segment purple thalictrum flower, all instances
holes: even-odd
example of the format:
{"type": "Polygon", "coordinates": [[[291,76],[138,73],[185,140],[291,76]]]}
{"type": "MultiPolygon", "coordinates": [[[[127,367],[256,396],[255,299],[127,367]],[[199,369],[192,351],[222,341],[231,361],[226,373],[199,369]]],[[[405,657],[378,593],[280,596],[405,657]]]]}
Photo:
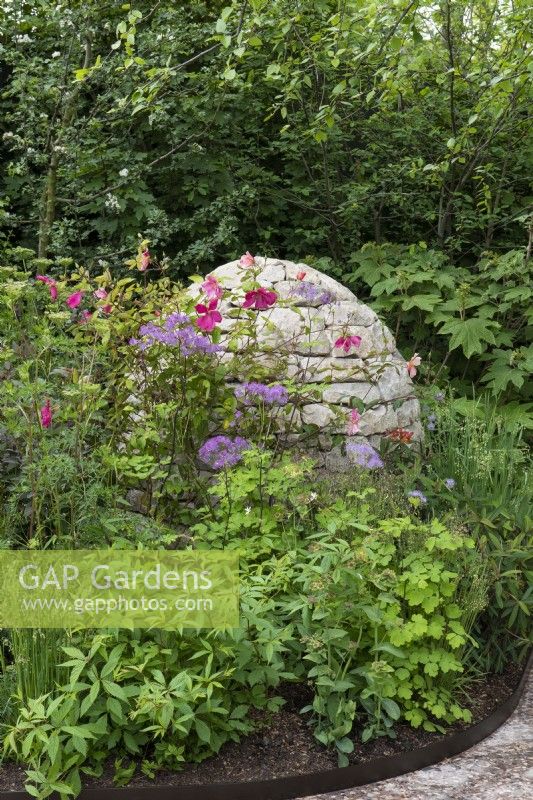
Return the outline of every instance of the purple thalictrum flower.
{"type": "Polygon", "coordinates": [[[198,453],[202,462],[216,470],[222,469],[235,466],[241,459],[244,451],[250,448],[249,442],[241,437],[237,436],[233,439],[227,436],[219,435],[209,439],[203,444],[198,453]]]}
{"type": "Polygon", "coordinates": [[[378,469],[383,467],[383,462],[377,451],[367,442],[358,442],[354,443],[348,443],[346,446],[346,450],[348,454],[352,455],[354,460],[357,465],[366,469],[378,469]]]}
{"type": "Polygon", "coordinates": [[[261,399],[265,404],[272,405],[286,405],[289,397],[287,389],[284,386],[277,384],[270,386],[256,382],[249,382],[238,386],[235,390],[236,397],[248,405],[255,399],[261,399]]]}
{"type": "Polygon", "coordinates": [[[181,312],[173,312],[164,320],[162,325],[157,325],[152,322],[142,325],[139,330],[139,338],[133,338],[128,342],[134,346],[138,346],[140,350],[144,351],[156,344],[179,347],[180,353],[186,357],[197,354],[209,355],[219,351],[220,347],[205,336],[194,329],[188,316],[181,312]]]}
{"type": "Polygon", "coordinates": [[[322,305],[333,303],[334,298],[333,294],[327,290],[308,281],[301,280],[298,284],[292,291],[293,296],[301,298],[310,303],[314,303],[316,302],[322,305]]]}

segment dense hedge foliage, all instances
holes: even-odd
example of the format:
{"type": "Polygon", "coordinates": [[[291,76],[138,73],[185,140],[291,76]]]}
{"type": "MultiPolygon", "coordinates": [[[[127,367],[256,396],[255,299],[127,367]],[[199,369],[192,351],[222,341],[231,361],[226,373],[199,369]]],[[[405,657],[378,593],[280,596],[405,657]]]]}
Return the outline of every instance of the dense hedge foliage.
{"type": "Polygon", "coordinates": [[[429,6],[413,0],[364,2],[357,0],[238,0],[222,2],[103,4],[96,0],[30,3],[12,0],[0,12],[0,138],[2,200],[0,228],[7,239],[39,248],[40,255],[70,255],[88,262],[102,257],[117,265],[140,231],[170,257],[175,274],[217,265],[244,245],[288,257],[327,256],[340,263],[367,241],[419,242],[445,249],[458,264],[471,265],[483,250],[499,251],[527,245],[531,145],[528,107],[531,66],[526,2],[438,2],[429,6]]]}

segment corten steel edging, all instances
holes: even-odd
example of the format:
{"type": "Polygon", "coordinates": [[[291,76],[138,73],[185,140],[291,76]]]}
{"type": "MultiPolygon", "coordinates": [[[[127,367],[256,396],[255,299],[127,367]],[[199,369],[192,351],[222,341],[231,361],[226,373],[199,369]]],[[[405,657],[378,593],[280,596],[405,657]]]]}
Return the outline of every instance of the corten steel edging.
{"type": "MultiPolygon", "coordinates": [[[[109,787],[96,787],[83,789],[78,800],[172,800],[294,800],[312,795],[351,788],[395,777],[427,767],[467,750],[494,732],[506,721],[516,708],[524,689],[533,660],[533,651],[527,659],[520,682],[510,697],[486,718],[464,730],[448,736],[434,743],[414,750],[376,759],[367,763],[313,773],[266,780],[235,783],[176,786],[157,785],[119,788],[109,787]]],[[[26,800],[30,796],[24,791],[0,791],[0,800],[26,800]]]]}

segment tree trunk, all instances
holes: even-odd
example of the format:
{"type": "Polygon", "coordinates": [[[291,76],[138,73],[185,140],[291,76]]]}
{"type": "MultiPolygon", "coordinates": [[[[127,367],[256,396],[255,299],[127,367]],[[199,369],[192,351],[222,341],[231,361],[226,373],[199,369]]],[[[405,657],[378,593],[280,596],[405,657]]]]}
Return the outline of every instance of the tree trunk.
{"type": "MultiPolygon", "coordinates": [[[[55,220],[56,210],[56,199],[57,179],[61,142],[74,116],[77,101],[81,88],[81,82],[78,82],[74,87],[66,99],[60,125],[58,135],[51,138],[51,149],[49,163],[42,195],[38,243],[38,258],[46,258],[48,253],[52,226],[55,220]]],[[[88,70],[91,59],[91,41],[87,38],[85,44],[85,52],[83,68],[88,70]]]]}

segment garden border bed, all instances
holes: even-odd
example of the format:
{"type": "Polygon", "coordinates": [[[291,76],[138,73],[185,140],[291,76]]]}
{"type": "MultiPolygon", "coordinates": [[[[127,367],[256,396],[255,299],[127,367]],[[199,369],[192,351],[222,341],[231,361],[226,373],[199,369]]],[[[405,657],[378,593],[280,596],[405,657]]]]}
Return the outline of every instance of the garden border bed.
{"type": "MultiPolygon", "coordinates": [[[[234,783],[175,786],[160,785],[127,787],[90,787],[81,791],[80,800],[148,800],[156,793],[158,800],[215,800],[275,800],[287,800],[374,783],[425,768],[467,750],[493,733],[507,720],[516,708],[522,695],[533,661],[533,650],[526,661],[519,683],[511,695],[491,714],[476,724],[429,745],[389,756],[381,757],[367,763],[317,772],[265,780],[234,783]]],[[[26,800],[29,796],[24,790],[0,791],[0,800],[26,800]]]]}

